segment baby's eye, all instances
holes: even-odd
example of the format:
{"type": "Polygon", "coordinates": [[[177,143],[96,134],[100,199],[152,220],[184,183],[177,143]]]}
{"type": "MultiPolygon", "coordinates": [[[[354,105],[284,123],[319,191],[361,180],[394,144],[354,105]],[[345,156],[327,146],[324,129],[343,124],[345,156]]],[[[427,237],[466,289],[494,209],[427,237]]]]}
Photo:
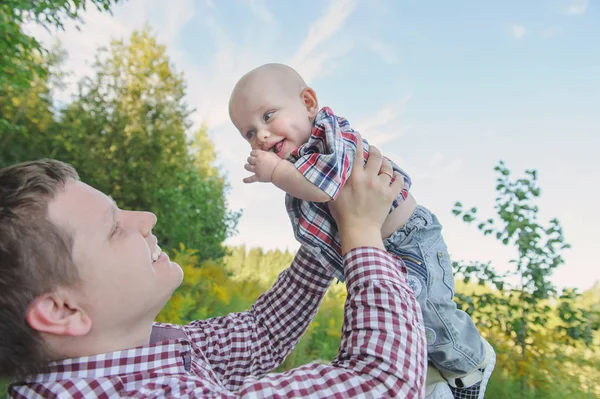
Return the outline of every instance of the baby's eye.
{"type": "Polygon", "coordinates": [[[275,113],[272,111],[268,111],[270,112],[265,113],[263,118],[265,122],[269,122],[268,121],[272,116],[275,113]]]}
{"type": "Polygon", "coordinates": [[[246,134],[246,139],[250,141],[254,136],[254,132],[252,131],[248,131],[246,134]]]}

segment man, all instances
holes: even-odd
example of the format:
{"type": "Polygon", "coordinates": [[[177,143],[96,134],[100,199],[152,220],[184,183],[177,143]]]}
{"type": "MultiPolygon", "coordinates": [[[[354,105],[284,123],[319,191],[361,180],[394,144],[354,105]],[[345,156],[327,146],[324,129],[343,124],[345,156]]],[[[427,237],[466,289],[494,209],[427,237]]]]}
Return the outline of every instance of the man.
{"type": "Polygon", "coordinates": [[[182,270],[161,251],[151,230],[157,219],[152,213],[120,210],[108,196],[79,181],[74,169],[57,161],[44,160],[17,165],[0,171],[0,349],[0,375],[16,372],[18,377],[9,389],[9,395],[16,398],[49,397],[214,397],[224,398],[261,397],[391,397],[418,398],[423,396],[426,364],[426,344],[420,309],[408,285],[402,261],[384,251],[380,230],[391,203],[403,186],[399,174],[391,185],[391,164],[382,162],[381,154],[374,147],[365,168],[360,149],[349,182],[331,208],[341,236],[348,293],[339,354],[330,365],[309,364],[282,374],[268,374],[289,354],[313,318],[332,278],[314,258],[309,248],[301,247],[292,265],[279,276],[273,287],[259,298],[251,310],[180,326],[152,323],[182,279],[182,270]]]}

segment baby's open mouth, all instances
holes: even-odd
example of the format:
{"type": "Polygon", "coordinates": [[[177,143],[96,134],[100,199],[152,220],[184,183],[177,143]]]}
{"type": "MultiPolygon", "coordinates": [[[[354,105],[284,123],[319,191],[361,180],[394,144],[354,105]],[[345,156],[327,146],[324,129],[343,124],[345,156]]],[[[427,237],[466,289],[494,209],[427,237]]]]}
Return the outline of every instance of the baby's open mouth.
{"type": "Polygon", "coordinates": [[[280,152],[283,146],[284,140],[279,141],[281,142],[276,143],[273,147],[274,152],[277,154],[280,152]]]}

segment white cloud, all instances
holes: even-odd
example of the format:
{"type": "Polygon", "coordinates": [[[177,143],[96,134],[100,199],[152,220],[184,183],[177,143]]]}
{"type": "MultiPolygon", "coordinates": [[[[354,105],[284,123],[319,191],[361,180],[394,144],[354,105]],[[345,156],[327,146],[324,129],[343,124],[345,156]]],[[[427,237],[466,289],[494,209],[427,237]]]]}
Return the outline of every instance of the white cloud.
{"type": "Polygon", "coordinates": [[[411,177],[413,181],[435,180],[446,179],[457,174],[461,169],[464,162],[461,158],[455,158],[447,161],[446,158],[441,152],[434,152],[426,165],[417,166],[419,165],[415,165],[409,170],[413,170],[411,177]]]}
{"type": "Polygon", "coordinates": [[[379,147],[383,146],[386,143],[402,136],[406,127],[401,125],[397,120],[399,115],[402,111],[407,103],[412,97],[412,93],[410,93],[396,103],[387,105],[378,110],[373,116],[358,121],[354,125],[355,129],[360,132],[369,143],[379,147]]]}
{"type": "MultiPolygon", "coordinates": [[[[240,32],[226,31],[215,13],[220,3],[211,1],[180,0],[176,3],[167,4],[160,0],[131,0],[114,8],[114,16],[90,10],[83,15],[85,23],[79,32],[69,25],[64,33],[55,34],[70,55],[65,67],[73,71],[72,86],[63,96],[74,92],[75,84],[80,78],[93,72],[91,66],[98,47],[108,45],[111,38],[126,38],[136,29],[141,29],[147,22],[156,34],[160,43],[166,45],[167,51],[177,70],[184,72],[187,85],[187,102],[197,111],[191,116],[195,124],[208,123],[209,133],[219,155],[218,161],[227,173],[231,188],[228,198],[231,209],[244,209],[244,215],[240,222],[238,236],[230,238],[229,243],[241,243],[269,248],[284,247],[297,248],[283,204],[284,193],[272,186],[263,184],[244,184],[241,179],[249,174],[243,168],[249,149],[229,121],[227,104],[230,92],[238,78],[247,71],[265,62],[286,62],[296,68],[308,82],[335,71],[335,66],[354,46],[354,37],[339,34],[357,5],[355,0],[331,0],[328,7],[308,28],[305,38],[289,59],[276,43],[264,42],[267,33],[277,39],[278,22],[263,0],[245,0],[253,21],[260,28],[244,39],[243,47],[233,40],[240,32]],[[198,64],[179,46],[180,32],[193,19],[193,24],[200,23],[207,29],[214,44],[215,54],[208,62],[198,64]]],[[[369,141],[379,145],[401,134],[396,120],[407,98],[379,110],[372,120],[365,119],[363,126],[368,129],[369,141]]],[[[382,43],[374,43],[371,48],[383,57],[388,47],[382,43]]],[[[35,33],[49,43],[53,37],[38,29],[35,33]]],[[[387,55],[387,61],[394,61],[387,55]]]]}
{"type": "MultiPolygon", "coordinates": [[[[155,0],[155,3],[152,4],[155,8],[160,10],[163,17],[161,23],[154,24],[151,26],[156,27],[159,41],[166,43],[168,47],[174,47],[174,44],[183,28],[195,15],[195,0],[171,0],[168,6],[164,8],[164,3],[160,1],[155,0]]],[[[144,4],[147,8],[150,2],[144,2],[144,4]]]]}
{"type": "Polygon", "coordinates": [[[354,9],[356,5],[356,0],[331,0],[328,10],[310,26],[306,37],[288,64],[293,65],[308,83],[325,72],[332,69],[331,65],[324,66],[334,60],[340,58],[349,52],[353,45],[347,42],[341,45],[337,45],[330,48],[321,50],[321,46],[339,32],[354,9]]]}
{"type": "Polygon", "coordinates": [[[550,38],[555,37],[561,34],[562,32],[562,28],[558,27],[551,27],[546,29],[545,29],[541,32],[541,36],[544,38],[550,38]]]}
{"type": "Polygon", "coordinates": [[[255,17],[262,22],[271,23],[275,20],[273,15],[267,6],[265,0],[244,0],[244,4],[245,2],[255,17]]]}
{"type": "Polygon", "coordinates": [[[524,26],[520,25],[513,25],[511,28],[511,33],[514,39],[520,40],[524,37],[527,32],[526,28],[524,26]]]}
{"type": "Polygon", "coordinates": [[[337,62],[350,52],[354,45],[353,42],[347,41],[343,41],[329,46],[321,46],[322,50],[303,59],[292,59],[287,63],[298,72],[308,84],[311,84],[315,79],[330,75],[334,72],[338,65],[337,62]]]}
{"type": "Polygon", "coordinates": [[[76,31],[76,24],[70,21],[65,24],[65,30],[53,31],[49,32],[36,25],[26,26],[27,31],[47,46],[51,45],[58,40],[68,55],[65,65],[65,70],[70,73],[65,82],[65,89],[55,94],[55,99],[59,102],[68,102],[76,91],[78,81],[85,76],[91,76],[94,72],[92,66],[98,48],[109,44],[112,39],[126,39],[134,30],[143,28],[144,24],[150,22],[159,42],[166,44],[169,54],[176,62],[181,55],[177,50],[175,43],[181,30],[193,16],[195,11],[194,0],[175,0],[166,8],[161,0],[132,0],[114,8],[114,16],[91,7],[82,16],[83,24],[79,24],[80,30],[76,31]]]}
{"type": "MultiPolygon", "coordinates": [[[[225,126],[230,126],[227,105],[230,93],[238,78],[253,68],[267,62],[281,62],[286,63],[297,69],[304,79],[308,82],[335,69],[335,60],[339,59],[350,51],[352,44],[346,41],[337,41],[330,46],[325,45],[342,27],[355,6],[355,0],[332,0],[329,8],[324,15],[309,27],[307,36],[291,59],[281,59],[281,52],[275,52],[266,46],[259,32],[255,36],[247,38],[245,47],[240,48],[235,45],[229,36],[211,16],[205,16],[204,21],[214,38],[217,54],[208,67],[200,67],[183,63],[176,64],[184,66],[189,89],[188,94],[190,103],[195,106],[197,111],[193,117],[196,122],[206,122],[213,130],[225,126]]],[[[277,31],[279,25],[264,1],[248,0],[245,2],[255,17],[260,23],[261,30],[270,29],[277,31]]],[[[230,146],[227,137],[236,134],[232,127],[221,131],[224,135],[214,136],[218,150],[221,145],[230,146]]]]}
{"type": "Polygon", "coordinates": [[[361,41],[366,47],[372,51],[382,59],[385,63],[390,64],[397,64],[399,60],[396,49],[390,45],[380,40],[363,36],[361,41]]]}
{"type": "Polygon", "coordinates": [[[588,0],[574,0],[567,8],[567,14],[572,15],[580,15],[586,13],[588,6],[588,0]]]}

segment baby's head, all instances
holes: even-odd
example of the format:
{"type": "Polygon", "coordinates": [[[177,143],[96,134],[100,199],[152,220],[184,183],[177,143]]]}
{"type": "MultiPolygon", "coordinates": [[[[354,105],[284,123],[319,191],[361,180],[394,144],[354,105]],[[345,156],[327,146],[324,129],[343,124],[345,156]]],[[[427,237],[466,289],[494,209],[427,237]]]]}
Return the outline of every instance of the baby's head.
{"type": "Polygon", "coordinates": [[[292,151],[308,141],[311,133],[312,123],[318,111],[318,103],[316,94],[312,88],[308,87],[299,74],[291,67],[281,64],[265,64],[245,74],[238,82],[234,88],[229,101],[229,112],[231,120],[245,140],[249,142],[252,148],[275,152],[281,158],[286,159],[292,151]]]}

